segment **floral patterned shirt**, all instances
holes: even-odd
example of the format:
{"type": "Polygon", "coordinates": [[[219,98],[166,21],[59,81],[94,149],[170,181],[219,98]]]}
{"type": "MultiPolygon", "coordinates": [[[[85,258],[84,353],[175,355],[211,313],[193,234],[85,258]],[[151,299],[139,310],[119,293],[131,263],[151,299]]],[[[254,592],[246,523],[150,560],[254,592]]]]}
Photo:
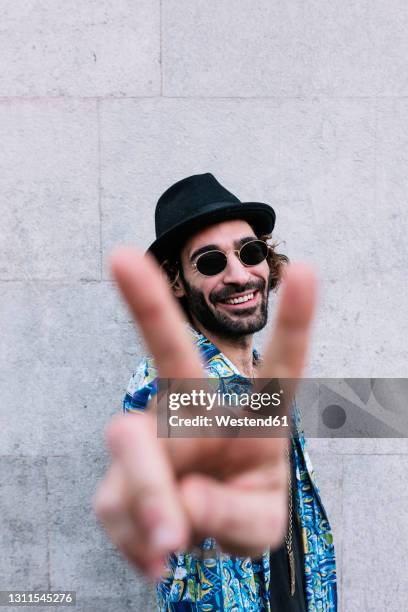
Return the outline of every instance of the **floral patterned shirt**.
{"type": "MultiPolygon", "coordinates": [[[[269,593],[271,588],[270,555],[267,549],[259,560],[236,557],[214,550],[214,555],[210,552],[216,545],[214,538],[207,538],[200,546],[207,551],[202,560],[189,553],[169,555],[167,573],[157,585],[158,608],[160,612],[185,612],[189,611],[212,612],[237,612],[241,611],[256,612],[270,612],[269,593]]],[[[295,505],[302,531],[307,608],[308,612],[337,611],[337,593],[335,555],[332,533],[316,481],[313,468],[307,450],[299,411],[294,401],[292,411],[292,429],[291,440],[296,477],[296,488],[295,505]]],[[[226,356],[200,332],[188,326],[194,341],[198,347],[208,376],[220,378],[228,390],[250,383],[226,356]]],[[[157,391],[157,371],[151,357],[145,357],[131,377],[123,402],[123,412],[136,413],[145,409],[149,400],[157,391]]],[[[259,354],[254,348],[254,358],[260,358],[259,354]]]]}

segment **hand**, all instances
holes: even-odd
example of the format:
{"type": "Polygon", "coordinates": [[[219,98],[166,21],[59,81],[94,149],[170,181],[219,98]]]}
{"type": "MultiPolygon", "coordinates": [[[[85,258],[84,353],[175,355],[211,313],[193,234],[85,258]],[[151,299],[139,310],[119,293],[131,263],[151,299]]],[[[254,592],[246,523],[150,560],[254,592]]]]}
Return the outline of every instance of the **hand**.
{"type": "MultiPolygon", "coordinates": [[[[287,527],[288,478],[286,458],[287,438],[202,438],[158,439],[153,405],[143,414],[114,415],[106,431],[107,441],[113,460],[93,499],[94,510],[114,543],[131,563],[152,578],[158,578],[163,571],[167,553],[185,549],[209,536],[214,537],[223,550],[237,556],[259,556],[269,547],[274,549],[282,543],[287,527]]],[[[112,256],[111,263],[114,276],[153,357],[161,378],[205,378],[203,366],[186,328],[183,314],[154,259],[129,248],[121,248],[112,256]]],[[[315,303],[316,283],[313,272],[305,264],[295,264],[286,269],[273,333],[264,353],[260,378],[299,378],[303,370],[315,303]]]]}

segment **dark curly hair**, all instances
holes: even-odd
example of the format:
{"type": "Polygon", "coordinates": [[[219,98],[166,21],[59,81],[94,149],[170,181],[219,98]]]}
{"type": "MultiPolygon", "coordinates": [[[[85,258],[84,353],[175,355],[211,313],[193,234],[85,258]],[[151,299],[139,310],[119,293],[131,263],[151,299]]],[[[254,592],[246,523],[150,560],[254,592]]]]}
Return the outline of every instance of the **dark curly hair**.
{"type": "MultiPolygon", "coordinates": [[[[269,281],[269,291],[276,291],[281,283],[284,266],[289,263],[289,258],[285,255],[277,252],[276,249],[281,243],[277,241],[272,241],[272,234],[258,234],[257,238],[266,242],[269,246],[267,258],[267,262],[270,270],[269,281]]],[[[161,266],[167,276],[171,288],[179,277],[184,281],[183,269],[178,255],[175,255],[162,262],[161,266]]],[[[192,324],[192,320],[189,312],[187,299],[184,296],[178,299],[186,317],[192,324]]]]}

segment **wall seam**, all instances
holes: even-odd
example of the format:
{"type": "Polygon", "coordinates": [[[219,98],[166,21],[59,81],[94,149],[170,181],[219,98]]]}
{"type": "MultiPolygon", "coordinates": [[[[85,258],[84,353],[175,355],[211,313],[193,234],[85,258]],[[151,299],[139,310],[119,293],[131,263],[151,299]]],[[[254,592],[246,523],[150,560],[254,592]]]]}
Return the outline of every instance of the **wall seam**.
{"type": "Polygon", "coordinates": [[[163,97],[163,59],[162,38],[162,13],[163,9],[162,4],[162,0],[159,0],[159,53],[160,75],[160,97],[163,97]]]}
{"type": "Polygon", "coordinates": [[[196,95],[167,95],[160,93],[159,95],[155,94],[129,95],[103,95],[81,96],[75,95],[53,96],[48,95],[38,96],[0,96],[0,102],[25,101],[59,100],[63,101],[68,100],[76,100],[80,101],[93,100],[98,101],[102,100],[107,101],[151,99],[158,99],[162,97],[170,99],[191,100],[199,101],[200,100],[273,100],[288,101],[301,100],[305,101],[328,100],[408,100],[408,95],[360,95],[338,96],[316,94],[306,95],[259,95],[249,96],[227,95],[216,96],[196,95]]]}
{"type": "Polygon", "coordinates": [[[48,590],[50,591],[52,587],[51,584],[51,558],[50,560],[51,541],[49,513],[49,492],[48,469],[48,458],[46,455],[45,460],[45,477],[46,499],[46,519],[47,539],[47,574],[48,590]]]}
{"type": "Polygon", "coordinates": [[[100,256],[99,275],[101,277],[97,280],[102,280],[103,276],[103,246],[102,223],[102,191],[101,168],[102,161],[101,148],[101,130],[100,107],[101,102],[99,98],[97,100],[97,171],[97,190],[99,225],[99,258],[100,256]]]}

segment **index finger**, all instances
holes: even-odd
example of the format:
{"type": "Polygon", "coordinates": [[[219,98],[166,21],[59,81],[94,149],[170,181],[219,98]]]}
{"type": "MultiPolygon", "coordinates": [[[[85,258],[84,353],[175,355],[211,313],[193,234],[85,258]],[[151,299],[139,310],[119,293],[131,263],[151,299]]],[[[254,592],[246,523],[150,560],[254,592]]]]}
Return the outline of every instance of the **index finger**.
{"type": "Polygon", "coordinates": [[[128,247],[120,247],[111,256],[111,269],[123,296],[140,328],[147,346],[154,358],[157,369],[161,378],[182,378],[191,379],[203,377],[203,370],[199,355],[188,334],[183,314],[155,260],[150,254],[144,255],[135,249],[128,247]]]}

